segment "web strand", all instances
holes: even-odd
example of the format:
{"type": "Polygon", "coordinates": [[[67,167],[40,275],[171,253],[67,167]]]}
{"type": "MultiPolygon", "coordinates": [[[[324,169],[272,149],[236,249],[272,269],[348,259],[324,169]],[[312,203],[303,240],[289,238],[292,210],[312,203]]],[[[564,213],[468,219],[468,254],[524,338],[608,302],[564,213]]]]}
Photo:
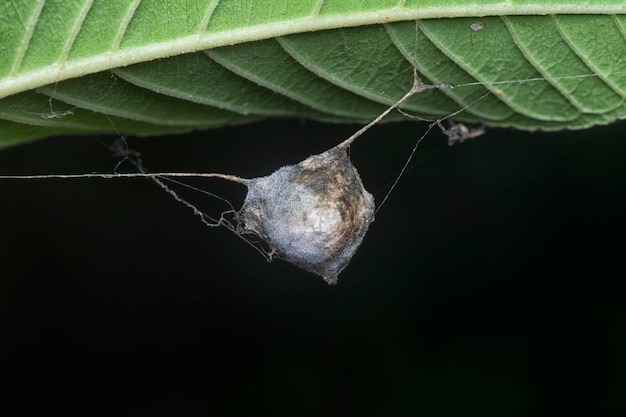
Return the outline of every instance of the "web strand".
{"type": "Polygon", "coordinates": [[[232,175],[216,173],[187,173],[175,172],[143,173],[139,173],[95,173],[73,174],[48,174],[26,175],[0,175],[0,179],[9,180],[29,180],[52,179],[81,179],[90,178],[109,179],[138,178],[169,177],[181,177],[218,178],[233,182],[244,184],[248,184],[250,180],[232,175]]]}
{"type": "Polygon", "coordinates": [[[179,194],[164,183],[164,180],[172,182],[190,188],[195,188],[169,177],[190,177],[219,178],[244,184],[250,183],[248,180],[235,176],[223,174],[196,174],[188,175],[185,173],[148,173],[144,166],[140,156],[137,152],[130,152],[126,146],[126,142],[124,139],[125,150],[124,158],[120,163],[128,161],[140,171],[135,177],[143,177],[148,178],[154,182],[176,201],[192,210],[193,214],[199,216],[202,222],[207,226],[212,228],[221,226],[225,227],[260,253],[266,260],[271,261],[272,255],[261,246],[260,242],[256,242],[240,232],[237,225],[237,212],[229,201],[224,198],[209,192],[204,193],[216,198],[227,203],[230,209],[220,213],[220,217],[217,219],[205,213],[196,206],[183,198],[179,194]],[[234,218],[233,222],[225,217],[231,214],[234,218]]]}

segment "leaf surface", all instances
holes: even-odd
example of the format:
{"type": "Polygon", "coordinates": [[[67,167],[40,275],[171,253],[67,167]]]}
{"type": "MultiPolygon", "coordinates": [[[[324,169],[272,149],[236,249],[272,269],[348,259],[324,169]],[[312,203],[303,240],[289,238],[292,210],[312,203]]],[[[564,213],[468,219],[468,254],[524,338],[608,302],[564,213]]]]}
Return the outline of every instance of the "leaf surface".
{"type": "MultiPolygon", "coordinates": [[[[58,133],[117,132],[145,135],[194,130],[243,123],[270,117],[297,117],[336,122],[367,122],[410,90],[414,64],[423,83],[432,86],[407,101],[402,109],[423,118],[438,119],[453,115],[455,119],[530,130],[541,129],[583,128],[624,118],[626,89],[626,7],[621,0],[562,1],[522,1],[312,0],[294,1],[226,0],[183,0],[179,1],[133,0],[14,0],[0,4],[0,143],[10,144],[58,133]]],[[[403,118],[400,113],[391,113],[390,120],[403,118]]]]}

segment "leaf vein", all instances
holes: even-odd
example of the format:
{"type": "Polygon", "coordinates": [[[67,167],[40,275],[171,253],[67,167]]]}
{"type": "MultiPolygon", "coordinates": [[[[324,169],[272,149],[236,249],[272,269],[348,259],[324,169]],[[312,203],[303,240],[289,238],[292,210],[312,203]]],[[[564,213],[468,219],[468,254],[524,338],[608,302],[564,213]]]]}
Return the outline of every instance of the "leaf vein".
{"type": "Polygon", "coordinates": [[[506,16],[502,16],[501,18],[507,28],[512,39],[515,45],[520,51],[528,63],[544,78],[546,82],[553,86],[558,93],[574,107],[582,113],[584,110],[583,106],[573,98],[571,94],[567,92],[562,84],[556,81],[562,78],[558,76],[555,76],[538,61],[536,56],[533,55],[532,48],[528,48],[515,30],[514,23],[506,16]]]}
{"type": "Polygon", "coordinates": [[[58,63],[66,63],[68,56],[89,11],[93,5],[94,0],[87,0],[84,4],[80,14],[74,23],[72,30],[67,39],[67,41],[59,57],[58,63]]]}
{"type": "Polygon", "coordinates": [[[201,21],[199,25],[198,32],[201,34],[205,32],[206,32],[207,28],[216,8],[218,7],[219,3],[220,0],[212,0],[209,4],[206,12],[205,15],[201,21]]]}
{"type": "Polygon", "coordinates": [[[318,2],[313,9],[312,15],[311,16],[312,18],[316,18],[319,17],[320,12],[325,2],[325,0],[318,0],[318,2]]]}
{"type": "MultiPolygon", "coordinates": [[[[624,99],[626,99],[626,91],[623,91],[610,77],[611,73],[607,74],[597,63],[598,59],[590,59],[587,53],[580,48],[570,34],[568,34],[560,20],[555,18],[556,25],[563,39],[572,50],[591,71],[617,94],[624,99]]],[[[620,25],[614,20],[613,21],[621,33],[620,25]]],[[[612,75],[620,75],[618,73],[612,75]]]]}
{"type": "Polygon", "coordinates": [[[127,29],[135,13],[141,2],[141,0],[134,0],[128,9],[128,10],[121,22],[118,33],[115,38],[112,48],[113,51],[118,51],[127,29]]]}
{"type": "Polygon", "coordinates": [[[46,0],[40,0],[38,5],[35,11],[32,15],[30,20],[28,23],[28,29],[25,35],[19,52],[17,55],[11,70],[10,75],[14,76],[19,73],[20,68],[22,64],[24,57],[27,51],[41,13],[45,4],[46,0]]]}

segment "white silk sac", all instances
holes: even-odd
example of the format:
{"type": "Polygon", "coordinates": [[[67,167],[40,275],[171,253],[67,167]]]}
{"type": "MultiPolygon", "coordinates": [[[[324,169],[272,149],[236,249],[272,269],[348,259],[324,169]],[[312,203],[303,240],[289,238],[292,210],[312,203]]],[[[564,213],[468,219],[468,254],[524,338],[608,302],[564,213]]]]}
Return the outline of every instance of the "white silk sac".
{"type": "Polygon", "coordinates": [[[374,219],[375,206],[373,196],[364,189],[360,176],[348,157],[346,148],[335,147],[323,153],[309,157],[297,165],[285,166],[268,176],[250,180],[245,201],[238,214],[239,232],[243,234],[256,234],[270,246],[270,254],[279,257],[321,277],[329,284],[335,284],[341,271],[345,268],[360,245],[370,224],[374,219]]]}

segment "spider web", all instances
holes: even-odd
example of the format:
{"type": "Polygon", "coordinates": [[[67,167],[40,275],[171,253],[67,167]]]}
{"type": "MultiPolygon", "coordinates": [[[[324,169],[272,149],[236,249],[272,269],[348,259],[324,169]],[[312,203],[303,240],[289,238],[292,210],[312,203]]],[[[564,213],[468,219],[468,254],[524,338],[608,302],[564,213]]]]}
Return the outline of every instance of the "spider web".
{"type": "MultiPolygon", "coordinates": [[[[111,174],[93,173],[62,175],[54,174],[32,175],[3,175],[0,179],[57,179],[91,178],[117,179],[126,178],[149,178],[176,201],[190,209],[208,227],[224,227],[253,247],[268,261],[274,257],[273,249],[255,235],[243,233],[238,222],[238,211],[230,201],[216,194],[182,182],[180,178],[191,177],[217,178],[246,185],[249,180],[231,175],[216,173],[191,173],[169,172],[150,173],[144,164],[140,154],[129,148],[125,137],[118,132],[119,140],[113,148],[114,154],[120,160],[111,174]],[[204,194],[226,205],[227,209],[215,215],[210,214],[180,195],[174,188],[182,187],[204,194]],[[117,172],[124,162],[130,163],[137,172],[125,173],[117,172]]],[[[426,123],[426,128],[418,132],[416,141],[409,155],[376,208],[376,214],[387,201],[403,176],[411,166],[414,156],[418,153],[420,145],[434,128],[439,128],[448,138],[448,145],[459,143],[476,137],[484,132],[484,128],[471,129],[462,124],[450,122],[459,114],[492,94],[489,91],[472,102],[441,118],[429,120],[414,116],[400,109],[400,105],[413,96],[429,89],[461,88],[470,86],[549,81],[543,78],[501,81],[494,83],[483,83],[479,82],[456,85],[441,84],[431,85],[425,84],[418,78],[416,66],[406,68],[414,72],[414,82],[409,91],[379,116],[339,144],[338,147],[349,148],[364,133],[375,126],[388,114],[393,111],[398,111],[408,118],[426,123]]],[[[59,118],[72,115],[72,109],[61,112],[54,110],[52,99],[50,99],[50,112],[40,116],[44,118],[59,118]]],[[[415,63],[419,54],[417,47],[417,38],[420,32],[416,21],[415,63]]],[[[589,73],[568,78],[590,77],[589,73]]],[[[112,127],[117,131],[114,124],[111,120],[112,127]]],[[[440,145],[435,152],[444,147],[440,145]]]]}

